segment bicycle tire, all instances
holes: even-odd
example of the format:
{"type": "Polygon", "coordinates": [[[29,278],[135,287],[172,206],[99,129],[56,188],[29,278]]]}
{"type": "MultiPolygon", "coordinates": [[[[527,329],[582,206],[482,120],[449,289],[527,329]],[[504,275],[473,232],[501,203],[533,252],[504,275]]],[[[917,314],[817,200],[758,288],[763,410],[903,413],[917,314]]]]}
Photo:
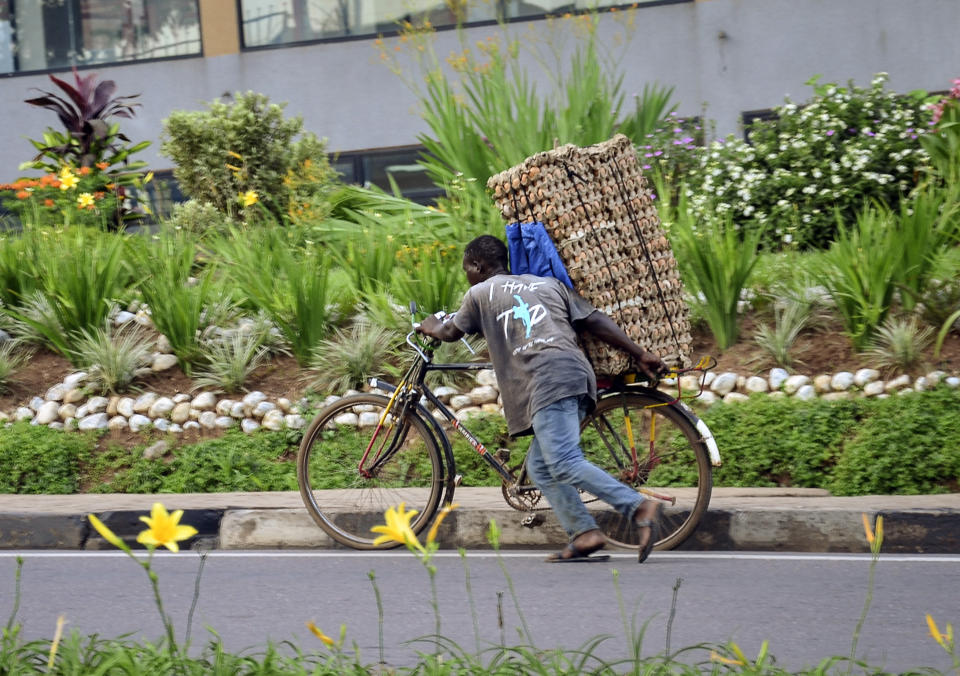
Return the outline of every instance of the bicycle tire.
{"type": "Polygon", "coordinates": [[[388,549],[401,543],[372,544],[378,535],[369,529],[384,522],[387,508],[401,505],[417,512],[410,525],[415,534],[419,534],[433,519],[438,509],[443,491],[443,466],[442,455],[425,421],[416,413],[408,412],[400,428],[391,419],[381,428],[377,424],[390,399],[378,394],[358,394],[342,398],[320,411],[305,432],[298,454],[297,473],[301,496],[311,517],[335,542],[356,549],[388,549]],[[394,434],[400,434],[399,448],[374,476],[364,476],[359,468],[368,446],[372,449],[367,459],[367,468],[375,458],[377,451],[387,449],[394,434]]]}
{"type": "MultiPolygon", "coordinates": [[[[608,394],[600,399],[595,410],[581,424],[581,443],[586,458],[619,480],[642,492],[650,491],[666,499],[655,549],[666,550],[676,548],[695,531],[708,506],[712,489],[712,467],[699,431],[686,415],[675,404],[665,405],[663,400],[651,394],[627,391],[608,394]],[[624,412],[629,417],[640,470],[633,476],[633,465],[624,412]],[[653,443],[650,434],[651,420],[654,426],[653,443]]],[[[612,545],[637,550],[637,530],[630,521],[601,502],[594,500],[588,506],[612,545]]]]}

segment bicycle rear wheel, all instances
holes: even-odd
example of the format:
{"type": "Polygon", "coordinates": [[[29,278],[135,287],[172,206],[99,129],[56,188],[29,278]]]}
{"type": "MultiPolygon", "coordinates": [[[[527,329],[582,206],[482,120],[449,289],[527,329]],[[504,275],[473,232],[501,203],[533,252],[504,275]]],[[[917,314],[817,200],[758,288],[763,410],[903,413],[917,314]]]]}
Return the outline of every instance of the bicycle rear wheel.
{"type": "MultiPolygon", "coordinates": [[[[675,405],[665,405],[652,395],[629,391],[610,394],[601,398],[595,410],[582,422],[581,443],[586,459],[648,497],[665,502],[656,549],[665,550],[678,546],[693,533],[707,509],[712,489],[712,467],[698,430],[675,405]]],[[[585,501],[612,545],[637,549],[637,530],[630,521],[585,492],[585,501]]]]}
{"type": "Polygon", "coordinates": [[[370,531],[373,526],[384,523],[384,513],[388,507],[396,507],[401,504],[418,512],[411,522],[413,533],[418,533],[430,523],[438,508],[443,489],[443,465],[440,451],[424,420],[411,412],[399,423],[390,416],[379,425],[390,398],[374,394],[359,394],[342,398],[321,411],[306,430],[299,450],[297,467],[300,492],[311,518],[335,541],[356,549],[375,549],[399,546],[394,543],[374,547],[373,540],[379,535],[370,531]]]}

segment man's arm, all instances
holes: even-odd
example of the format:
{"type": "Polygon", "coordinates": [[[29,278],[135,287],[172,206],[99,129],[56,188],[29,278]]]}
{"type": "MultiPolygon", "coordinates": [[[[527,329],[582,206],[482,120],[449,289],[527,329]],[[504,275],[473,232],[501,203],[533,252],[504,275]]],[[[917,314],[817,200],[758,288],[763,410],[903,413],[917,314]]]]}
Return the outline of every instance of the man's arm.
{"type": "Polygon", "coordinates": [[[623,350],[632,356],[643,373],[651,379],[655,379],[657,375],[667,372],[669,368],[656,354],[646,351],[632,340],[610,317],[597,309],[579,323],[581,328],[607,343],[623,350]]]}
{"type": "Polygon", "coordinates": [[[443,322],[433,315],[427,315],[416,330],[423,334],[445,342],[453,342],[458,340],[464,336],[464,332],[457,328],[453,321],[443,322]]]}

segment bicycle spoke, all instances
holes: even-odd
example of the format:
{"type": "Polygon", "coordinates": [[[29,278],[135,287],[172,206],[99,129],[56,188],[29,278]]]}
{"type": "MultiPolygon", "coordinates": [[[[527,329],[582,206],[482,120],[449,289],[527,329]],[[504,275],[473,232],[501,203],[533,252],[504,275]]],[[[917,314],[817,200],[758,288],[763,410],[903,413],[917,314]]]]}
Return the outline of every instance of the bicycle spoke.
{"type": "Polygon", "coordinates": [[[298,479],[302,496],[312,518],[335,540],[352,547],[370,549],[376,536],[370,529],[383,521],[386,509],[404,503],[407,510],[415,510],[417,514],[410,525],[416,533],[428,525],[437,509],[443,490],[443,463],[437,446],[425,423],[412,413],[400,421],[383,415],[391,400],[379,395],[354,395],[339,400],[319,414],[305,434],[298,459],[298,479]]]}

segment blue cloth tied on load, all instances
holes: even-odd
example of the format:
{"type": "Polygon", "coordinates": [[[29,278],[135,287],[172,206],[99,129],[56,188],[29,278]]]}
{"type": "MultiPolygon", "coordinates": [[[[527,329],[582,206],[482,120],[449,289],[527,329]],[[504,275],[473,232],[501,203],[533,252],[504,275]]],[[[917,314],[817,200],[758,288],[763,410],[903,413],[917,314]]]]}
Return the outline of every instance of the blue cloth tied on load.
{"type": "Polygon", "coordinates": [[[550,236],[541,222],[522,223],[516,222],[505,226],[511,273],[515,275],[528,274],[544,277],[554,277],[571,289],[575,288],[572,282],[550,236]]]}

